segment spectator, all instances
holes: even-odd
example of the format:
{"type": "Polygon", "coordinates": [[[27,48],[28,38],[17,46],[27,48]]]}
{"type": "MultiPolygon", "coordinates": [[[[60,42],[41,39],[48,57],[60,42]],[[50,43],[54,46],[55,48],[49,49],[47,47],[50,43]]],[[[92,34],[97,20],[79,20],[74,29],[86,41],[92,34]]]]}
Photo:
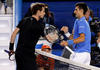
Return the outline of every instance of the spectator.
{"type": "Polygon", "coordinates": [[[100,50],[100,30],[97,34],[97,43],[100,50]]]}
{"type": "Polygon", "coordinates": [[[7,5],[7,0],[1,0],[1,1],[0,5],[1,3],[0,14],[12,14],[13,12],[13,10],[11,9],[12,8],[7,5]]]}
{"type": "MultiPolygon", "coordinates": [[[[49,57],[41,55],[40,53],[38,56],[37,54],[37,59],[36,59],[39,70],[54,70],[55,60],[49,57]]],[[[41,49],[41,51],[48,52],[46,53],[51,53],[51,48],[47,45],[43,45],[41,49]]]]}

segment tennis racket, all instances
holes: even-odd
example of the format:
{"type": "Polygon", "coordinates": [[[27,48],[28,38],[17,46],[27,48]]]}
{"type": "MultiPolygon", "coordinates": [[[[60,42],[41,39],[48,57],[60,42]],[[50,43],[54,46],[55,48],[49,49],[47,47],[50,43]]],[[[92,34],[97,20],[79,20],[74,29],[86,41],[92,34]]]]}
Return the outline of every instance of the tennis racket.
{"type": "MultiPolygon", "coordinates": [[[[62,35],[58,29],[54,26],[49,24],[46,24],[44,30],[44,34],[47,41],[51,43],[58,43],[64,39],[63,35],[62,35]]],[[[64,46],[72,53],[74,53],[68,46],[64,46]]]]}
{"type": "Polygon", "coordinates": [[[15,59],[15,53],[10,54],[10,51],[6,50],[4,50],[9,56],[9,60],[12,61],[16,60],[15,59]]]}

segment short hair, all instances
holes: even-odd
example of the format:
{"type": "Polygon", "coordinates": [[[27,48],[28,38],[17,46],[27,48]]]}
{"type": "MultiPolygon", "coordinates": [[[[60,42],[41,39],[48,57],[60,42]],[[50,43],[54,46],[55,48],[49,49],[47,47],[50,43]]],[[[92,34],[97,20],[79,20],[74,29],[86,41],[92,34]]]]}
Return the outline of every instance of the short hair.
{"type": "Polygon", "coordinates": [[[48,7],[48,4],[46,4],[44,5],[48,7]]]}
{"type": "Polygon", "coordinates": [[[41,11],[44,6],[44,4],[40,4],[38,3],[33,6],[32,7],[32,15],[36,14],[39,9],[41,11]]]}
{"type": "Polygon", "coordinates": [[[37,3],[31,3],[30,8],[31,8],[37,3]]]}
{"type": "Polygon", "coordinates": [[[87,3],[81,2],[79,2],[74,5],[79,7],[79,9],[83,9],[83,13],[85,16],[86,11],[87,13],[88,7],[86,4],[87,3]]]}

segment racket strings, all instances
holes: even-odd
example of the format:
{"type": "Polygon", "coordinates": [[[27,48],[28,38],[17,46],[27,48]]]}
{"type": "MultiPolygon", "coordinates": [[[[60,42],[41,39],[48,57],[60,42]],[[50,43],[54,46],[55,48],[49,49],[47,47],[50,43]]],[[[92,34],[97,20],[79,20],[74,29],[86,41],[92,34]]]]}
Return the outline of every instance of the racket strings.
{"type": "Polygon", "coordinates": [[[49,26],[45,26],[44,33],[46,36],[45,36],[47,40],[51,43],[55,43],[59,38],[59,34],[58,36],[59,32],[56,27],[55,27],[52,25],[47,25],[49,26]]]}

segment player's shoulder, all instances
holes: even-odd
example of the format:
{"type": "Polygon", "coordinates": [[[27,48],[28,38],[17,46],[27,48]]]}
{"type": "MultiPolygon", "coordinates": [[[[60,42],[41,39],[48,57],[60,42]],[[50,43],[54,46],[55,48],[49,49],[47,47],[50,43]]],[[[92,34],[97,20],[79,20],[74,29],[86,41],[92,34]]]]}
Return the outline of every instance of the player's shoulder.
{"type": "Polygon", "coordinates": [[[33,17],[26,17],[22,20],[25,21],[29,21],[31,23],[37,23],[37,20],[33,17]]]}
{"type": "Polygon", "coordinates": [[[84,19],[80,19],[78,22],[79,24],[83,24],[87,23],[87,22],[85,18],[84,19]]]}
{"type": "Polygon", "coordinates": [[[22,19],[24,20],[32,20],[32,17],[26,17],[24,18],[22,19]]]}

